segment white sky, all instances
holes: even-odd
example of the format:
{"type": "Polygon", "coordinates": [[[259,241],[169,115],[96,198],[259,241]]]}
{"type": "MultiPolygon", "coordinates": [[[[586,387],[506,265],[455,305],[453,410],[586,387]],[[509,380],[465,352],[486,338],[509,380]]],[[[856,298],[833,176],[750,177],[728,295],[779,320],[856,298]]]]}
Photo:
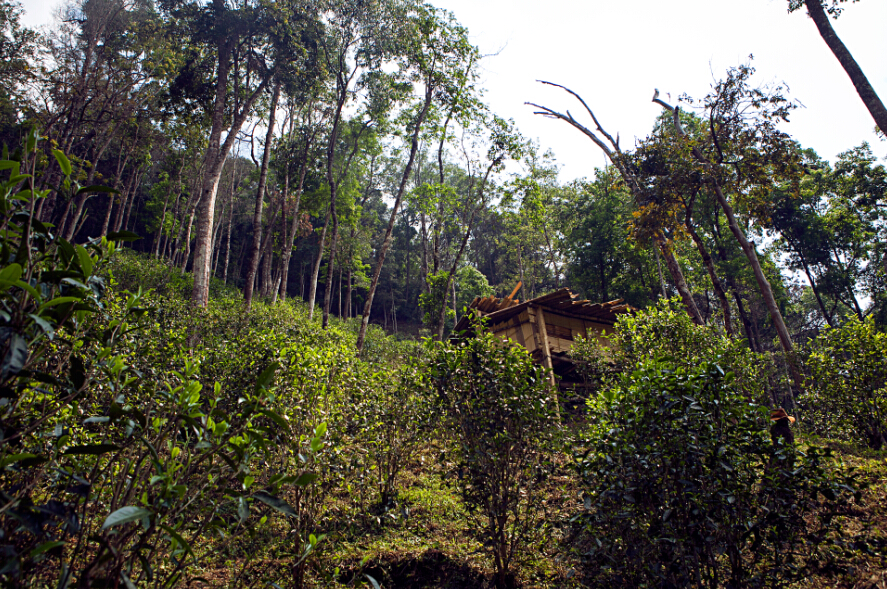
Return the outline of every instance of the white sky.
{"type": "MultiPolygon", "coordinates": [[[[655,87],[675,98],[684,92],[701,99],[715,79],[722,77],[727,68],[743,62],[753,53],[759,82],[785,82],[806,108],[798,110],[784,130],[828,160],[867,139],[879,157],[887,154],[887,143],[878,140],[873,131],[874,123],[848,78],[803,10],[787,15],[787,0],[547,0],[541,3],[524,0],[431,0],[433,4],[454,12],[484,54],[499,54],[485,59],[482,83],[487,101],[498,115],[514,119],[524,136],[539,139],[543,148],[550,148],[563,166],[562,181],[589,175],[605,161],[597,147],[565,123],[534,116],[527,100],[579,115],[582,107],[565,92],[535,83],[539,78],[569,86],[584,97],[608,132],[621,135],[623,148],[632,146],[634,138],[647,135],[660,109],[650,101],[655,87]]],[[[887,1],[863,0],[857,4],[847,3],[845,13],[833,24],[883,101],[887,97],[887,1]]],[[[23,0],[26,25],[33,26],[50,23],[55,0],[23,0]]]]}
{"type": "MultiPolygon", "coordinates": [[[[565,123],[534,116],[526,100],[564,111],[569,108],[577,119],[583,107],[564,91],[535,83],[538,78],[562,84],[581,94],[610,134],[620,133],[622,147],[630,147],[635,137],[645,137],[661,109],[650,101],[655,87],[672,94],[673,102],[682,92],[701,99],[709,90],[714,79],[722,77],[728,67],[740,64],[752,53],[760,82],[785,82],[806,108],[797,110],[784,130],[828,160],[867,139],[879,157],[887,154],[887,143],[879,141],[873,132],[874,122],[844,72],[803,10],[787,14],[787,0],[544,0],[432,0],[434,4],[454,12],[484,53],[502,52],[485,60],[484,83],[488,102],[499,115],[515,119],[521,132],[553,150],[563,167],[562,180],[589,175],[605,161],[597,147],[565,123]]],[[[887,1],[864,0],[858,4],[849,4],[841,17],[832,23],[882,99],[887,101],[887,1]]]]}

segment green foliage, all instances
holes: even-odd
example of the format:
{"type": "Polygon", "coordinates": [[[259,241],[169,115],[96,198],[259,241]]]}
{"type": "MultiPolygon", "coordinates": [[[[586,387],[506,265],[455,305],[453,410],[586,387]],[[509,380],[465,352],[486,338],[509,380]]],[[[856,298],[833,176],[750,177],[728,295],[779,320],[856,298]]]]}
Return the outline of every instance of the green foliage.
{"type": "Polygon", "coordinates": [[[864,443],[875,449],[880,449],[887,441],[887,334],[877,328],[871,317],[862,322],[853,318],[840,327],[823,331],[811,344],[807,364],[810,376],[810,390],[802,400],[805,421],[820,435],[864,443]]]}
{"type": "Polygon", "coordinates": [[[686,368],[670,362],[648,361],[588,402],[593,425],[576,447],[576,464],[585,492],[585,508],[580,517],[585,527],[586,571],[594,585],[610,584],[619,587],[778,587],[803,578],[817,565],[822,547],[833,540],[834,522],[830,513],[852,500],[852,479],[833,469],[830,451],[811,447],[802,452],[769,439],[767,408],[751,403],[734,385],[733,375],[708,362],[686,368]]]}
{"type": "Polygon", "coordinates": [[[442,270],[436,273],[430,273],[427,278],[428,286],[428,292],[421,294],[419,298],[419,307],[424,312],[423,319],[424,324],[430,328],[433,332],[437,332],[439,318],[442,308],[446,308],[446,313],[445,318],[452,320],[455,314],[453,310],[448,308],[449,300],[449,293],[445,290],[450,283],[450,272],[442,270]]]}
{"type": "Polygon", "coordinates": [[[775,360],[768,355],[751,352],[744,341],[731,339],[715,327],[695,325],[682,307],[678,298],[667,300],[662,298],[657,305],[636,313],[621,316],[614,329],[608,336],[603,346],[594,339],[576,341],[571,354],[580,361],[579,370],[588,383],[599,386],[615,382],[622,373],[629,371],[645,359],[667,357],[681,367],[690,368],[709,362],[715,362],[734,374],[734,387],[742,392],[748,400],[767,405],[772,398],[781,394],[778,381],[771,385],[776,371],[775,360]]]}
{"type": "Polygon", "coordinates": [[[440,344],[434,348],[431,363],[431,377],[457,447],[460,492],[476,523],[475,532],[492,554],[497,575],[497,587],[503,588],[508,584],[513,565],[539,530],[538,512],[542,509],[540,487],[544,479],[552,435],[556,428],[557,402],[551,391],[546,370],[534,363],[524,348],[510,345],[490,333],[481,332],[475,337],[453,344],[440,344]]]}
{"type": "MultiPolygon", "coordinates": [[[[324,331],[307,321],[302,308],[282,305],[272,314],[267,306],[244,318],[238,299],[216,299],[207,311],[196,316],[189,308],[177,271],[161,272],[159,263],[119,252],[107,239],[80,247],[56,237],[30,213],[44,193],[31,188],[13,195],[12,189],[30,177],[18,173],[21,161],[0,162],[9,175],[0,194],[3,219],[2,256],[11,261],[0,270],[2,361],[0,417],[3,513],[0,517],[0,536],[4,541],[0,576],[7,587],[29,586],[34,574],[64,588],[75,579],[80,587],[153,584],[170,586],[194,575],[220,549],[236,553],[241,563],[237,579],[249,578],[251,563],[266,553],[243,549],[263,534],[285,526],[288,541],[265,547],[290,563],[288,569],[272,571],[268,580],[302,587],[308,558],[317,551],[324,536],[315,534],[327,493],[347,483],[347,465],[366,453],[361,445],[349,444],[355,455],[343,455],[351,391],[374,378],[370,369],[354,369],[353,333],[343,329],[324,331]],[[117,274],[124,280],[167,288],[165,298],[149,291],[132,294],[120,291],[117,274]],[[198,343],[189,349],[186,341],[196,336],[198,343]]],[[[33,133],[22,158],[29,162],[39,138],[33,133]]],[[[62,172],[68,171],[66,155],[54,153],[62,172]]],[[[65,177],[61,190],[77,188],[65,177]]]]}

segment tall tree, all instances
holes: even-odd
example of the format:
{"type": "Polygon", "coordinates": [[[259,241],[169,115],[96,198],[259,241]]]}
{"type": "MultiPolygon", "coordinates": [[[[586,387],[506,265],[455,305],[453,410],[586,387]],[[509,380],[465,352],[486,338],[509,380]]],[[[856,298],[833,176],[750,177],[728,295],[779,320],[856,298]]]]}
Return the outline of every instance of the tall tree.
{"type": "Polygon", "coordinates": [[[806,7],[808,14],[815,24],[822,38],[835,56],[849,77],[860,97],[881,131],[887,133],[887,109],[857,62],[837,34],[829,21],[829,14],[836,20],[840,15],[843,9],[839,5],[847,0],[789,0],[789,13],[799,10],[802,6],[806,7]]]}
{"type": "Polygon", "coordinates": [[[436,96],[458,101],[465,85],[474,78],[473,65],[477,63],[478,51],[467,39],[467,30],[456,22],[452,16],[425,4],[413,15],[410,24],[413,29],[413,36],[403,39],[408,49],[404,55],[412,82],[424,86],[423,96],[408,113],[411,119],[408,123],[410,141],[409,154],[399,182],[386,231],[379,249],[364,308],[357,343],[358,351],[362,350],[373,302],[386,256],[391,245],[394,228],[417,155],[422,129],[436,96]]]}
{"type": "MultiPolygon", "coordinates": [[[[283,61],[301,60],[308,66],[316,57],[312,51],[317,45],[309,41],[319,28],[315,13],[308,11],[309,7],[293,1],[274,4],[245,4],[233,9],[223,0],[214,0],[206,7],[190,4],[179,10],[192,17],[199,42],[211,49],[215,75],[212,85],[214,95],[206,111],[211,124],[208,147],[205,155],[193,268],[194,284],[191,300],[194,307],[205,307],[208,301],[217,190],[225,161],[237,138],[238,133],[283,61]]],[[[195,71],[184,70],[179,78],[183,85],[194,84],[195,71]]],[[[309,65],[305,71],[314,71],[309,65]]]]}
{"type": "MultiPolygon", "coordinates": [[[[251,305],[255,281],[261,250],[262,238],[263,208],[268,171],[274,138],[276,113],[281,89],[281,82],[277,81],[274,85],[269,110],[266,135],[256,196],[253,220],[253,237],[248,256],[247,278],[244,287],[244,304],[247,312],[251,309],[251,305]]],[[[265,261],[270,264],[270,259],[265,261]]]]}
{"type": "MultiPolygon", "coordinates": [[[[614,139],[612,135],[605,131],[588,105],[577,93],[561,85],[548,82],[541,83],[561,88],[579,100],[594,123],[597,131],[607,140],[602,140],[596,133],[575,119],[568,110],[565,114],[534,103],[526,103],[539,109],[536,114],[565,121],[588,137],[599,147],[618,170],[639,206],[643,205],[649,199],[643,183],[630,164],[619,144],[618,137],[614,139]]],[[[701,325],[703,322],[702,318],[668,238],[663,231],[653,231],[652,237],[664,259],[687,312],[694,322],[701,325]]]]}
{"type": "Polygon", "coordinates": [[[729,70],[726,78],[716,84],[714,90],[704,101],[709,130],[703,142],[691,141],[683,129],[679,110],[654,95],[653,100],[671,113],[676,133],[686,141],[686,148],[692,158],[699,164],[702,181],[709,185],[725,215],[730,229],[748,260],[782,347],[788,358],[795,386],[801,389],[802,379],[794,357],[794,345],[768,279],[759,260],[755,244],[748,239],[739,222],[728,193],[750,195],[748,200],[765,199],[769,196],[774,177],[790,179],[799,170],[796,151],[789,137],[777,129],[776,121],[786,121],[794,105],[782,95],[781,86],[767,90],[750,87],[749,81],[755,70],[746,64],[729,70]]]}

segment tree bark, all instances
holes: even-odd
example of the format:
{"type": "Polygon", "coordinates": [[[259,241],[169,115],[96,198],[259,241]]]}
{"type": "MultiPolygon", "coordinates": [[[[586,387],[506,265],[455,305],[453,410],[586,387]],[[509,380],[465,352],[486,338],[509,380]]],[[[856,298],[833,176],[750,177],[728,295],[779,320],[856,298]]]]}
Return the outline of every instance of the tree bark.
{"type": "Polygon", "coordinates": [[[814,22],[822,38],[846,72],[863,102],[881,131],[887,133],[887,109],[869,82],[866,76],[847,48],[835,32],[822,5],[822,0],[804,0],[809,15],[814,22]]]}
{"type": "Polygon", "coordinates": [[[319,247],[313,266],[311,280],[309,286],[309,296],[308,300],[309,312],[309,322],[313,319],[314,310],[320,267],[322,262],[324,251],[327,230],[329,225],[329,210],[321,233],[318,247],[319,247]]]}
{"type": "MultiPolygon", "coordinates": [[[[208,147],[204,159],[205,165],[204,176],[201,188],[200,206],[193,269],[194,284],[191,299],[192,306],[199,308],[207,307],[209,294],[211,251],[216,196],[225,158],[236,140],[237,135],[258,97],[263,93],[274,72],[268,72],[254,92],[245,99],[230,125],[225,125],[225,115],[228,93],[228,81],[230,69],[230,58],[236,38],[231,36],[220,37],[217,47],[218,62],[216,88],[211,118],[212,123],[208,147]],[[224,143],[220,142],[222,134],[227,129],[227,135],[224,143]]],[[[212,0],[217,12],[224,13],[225,5],[224,0],[212,0]]]]}
{"type": "Polygon", "coordinates": [[[274,87],[269,113],[268,124],[256,196],[253,220],[253,236],[248,261],[246,282],[244,288],[244,299],[245,311],[250,312],[255,279],[258,268],[263,229],[262,224],[263,205],[267,178],[267,174],[274,134],[276,110],[280,94],[281,84],[279,80],[274,87]]]}
{"type": "Polygon", "coordinates": [[[685,205],[685,226],[696,246],[702,258],[704,266],[707,270],[722,311],[725,330],[728,336],[733,337],[734,333],[730,306],[712,259],[703,241],[693,226],[691,217],[692,205],[688,206],[685,205]]]}
{"type": "Polygon", "coordinates": [[[420,132],[434,96],[434,85],[427,82],[424,104],[415,124],[408,161],[404,171],[394,203],[384,239],[380,248],[364,307],[361,324],[356,345],[358,353],[361,354],[373,301],[384,261],[391,244],[394,226],[416,155],[418,148],[420,132]]]}

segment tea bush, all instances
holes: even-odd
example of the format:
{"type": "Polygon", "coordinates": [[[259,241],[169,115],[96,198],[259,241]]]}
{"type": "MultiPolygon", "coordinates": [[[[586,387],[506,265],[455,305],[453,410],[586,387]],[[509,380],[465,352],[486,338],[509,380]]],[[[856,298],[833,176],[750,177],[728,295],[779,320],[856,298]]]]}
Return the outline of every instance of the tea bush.
{"type": "Polygon", "coordinates": [[[875,449],[881,449],[887,442],[887,334],[879,330],[871,317],[863,321],[853,318],[838,328],[824,330],[810,345],[807,362],[810,378],[809,392],[802,402],[805,419],[816,432],[824,436],[866,444],[875,449]]]}
{"type": "Polygon", "coordinates": [[[476,523],[475,531],[492,555],[496,572],[496,585],[501,589],[510,584],[513,564],[522,556],[527,544],[540,533],[541,484],[544,480],[557,424],[557,399],[550,386],[547,371],[533,362],[524,348],[507,343],[490,333],[480,330],[476,337],[435,347],[431,362],[431,377],[446,416],[445,423],[457,448],[460,492],[476,523]]]}
{"type": "MultiPolygon", "coordinates": [[[[322,552],[324,534],[358,515],[365,506],[349,498],[395,492],[398,474],[415,449],[418,427],[409,413],[385,446],[372,445],[360,428],[359,403],[376,409],[373,431],[379,432],[389,413],[412,398],[416,369],[396,367],[412,347],[374,334],[373,357],[394,365],[383,368],[355,357],[353,329],[338,323],[325,330],[308,321],[304,306],[292,303],[254,304],[252,313],[243,314],[239,295],[216,282],[208,309],[194,311],[186,300],[190,277],[157,261],[120,250],[114,243],[136,236],[118,233],[83,245],[69,244],[34,218],[35,207],[50,191],[37,191],[35,173],[49,166],[33,132],[19,159],[0,162],[7,176],[0,185],[0,255],[6,262],[0,271],[0,577],[8,587],[175,586],[198,579],[207,565],[229,561],[229,586],[306,585],[312,555],[322,552]],[[369,397],[383,380],[389,383],[384,403],[375,405],[369,397]],[[386,464],[381,484],[367,475],[374,467],[386,464]]],[[[76,186],[64,153],[54,152],[63,176],[59,199],[105,188],[76,186]]]]}
{"type": "Polygon", "coordinates": [[[829,450],[811,447],[803,451],[770,442],[769,409],[748,401],[746,395],[736,387],[733,375],[708,362],[689,368],[652,359],[589,401],[590,411],[600,417],[576,447],[576,464],[585,494],[585,508],[579,519],[585,524],[584,549],[587,576],[592,584],[622,587],[778,587],[804,578],[818,560],[820,549],[834,539],[834,514],[854,499],[853,479],[834,469],[829,450]]]}
{"type": "Polygon", "coordinates": [[[602,346],[594,339],[576,341],[571,354],[578,362],[578,370],[586,381],[598,389],[616,380],[620,374],[632,371],[639,363],[652,359],[668,357],[682,367],[694,367],[707,362],[715,362],[734,375],[734,387],[743,392],[747,399],[763,404],[790,405],[788,386],[783,378],[784,363],[778,357],[752,352],[743,340],[733,340],[714,326],[700,326],[693,323],[678,299],[662,299],[657,305],[636,313],[622,315],[607,338],[606,346],[602,346]]]}

